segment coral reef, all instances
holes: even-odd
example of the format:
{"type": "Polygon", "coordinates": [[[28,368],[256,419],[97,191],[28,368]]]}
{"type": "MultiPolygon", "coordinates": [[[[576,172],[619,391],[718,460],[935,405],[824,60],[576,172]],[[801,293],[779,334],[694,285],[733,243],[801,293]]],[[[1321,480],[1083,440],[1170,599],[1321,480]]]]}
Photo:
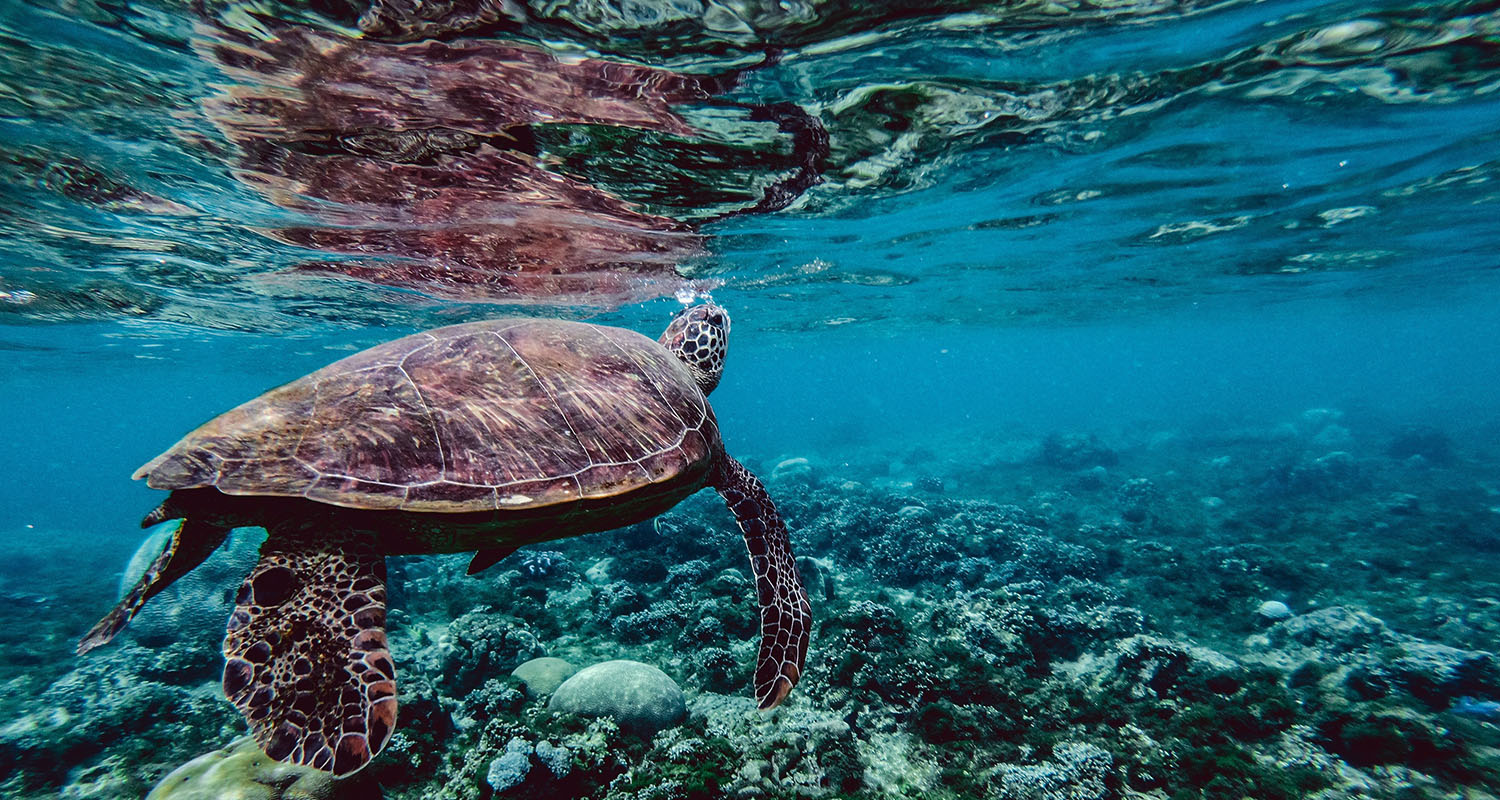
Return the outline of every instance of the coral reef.
{"type": "MultiPolygon", "coordinates": [[[[1488,797],[1499,793],[1500,578],[1490,457],[1424,431],[1376,426],[1334,409],[1320,409],[1262,428],[1064,434],[999,444],[975,439],[824,458],[778,455],[761,465],[790,524],[816,614],[813,644],[801,682],[780,709],[760,713],[748,692],[758,619],[738,537],[716,499],[704,492],[654,521],[518,554],[471,578],[462,555],[391,558],[391,636],[401,696],[401,729],[367,775],[392,800],[488,800],[492,798],[1089,798],[1155,797],[1188,800],[1488,797]],[[653,678],[653,700],[626,709],[630,687],[617,670],[626,662],[653,678]]],[[[11,674],[0,696],[0,760],[14,767],[0,784],[7,798],[140,796],[183,763],[240,735],[243,726],[217,690],[216,631],[164,640],[141,634],[80,660],[60,657],[11,674]]],[[[201,592],[165,602],[172,614],[197,601],[212,610],[214,572],[201,592]]],[[[10,637],[0,644],[14,664],[34,647],[10,637]]],[[[23,602],[33,591],[9,578],[5,588],[23,602]]]]}

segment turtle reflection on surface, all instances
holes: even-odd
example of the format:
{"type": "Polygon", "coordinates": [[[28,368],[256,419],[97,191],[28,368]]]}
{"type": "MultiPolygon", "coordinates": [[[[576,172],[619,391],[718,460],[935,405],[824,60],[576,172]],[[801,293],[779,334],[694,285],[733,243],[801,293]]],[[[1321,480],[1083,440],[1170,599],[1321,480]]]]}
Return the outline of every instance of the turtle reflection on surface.
{"type": "Polygon", "coordinates": [[[481,40],[393,45],[278,21],[259,34],[205,25],[197,49],[236,82],[206,104],[209,116],[240,152],[239,177],[273,202],[312,221],[261,231],[278,240],[335,256],[301,264],[298,271],[336,274],[452,299],[537,301],[608,306],[676,293],[686,285],[677,268],[705,252],[693,213],[669,215],[625,199],[558,166],[567,159],[539,149],[539,137],[561,142],[591,141],[594,148],[623,147],[639,158],[693,151],[694,159],[635,176],[643,184],[657,181],[687,203],[718,204],[719,214],[780,209],[813,183],[828,145],[819,123],[788,104],[744,108],[715,98],[734,84],[735,76],[694,76],[629,64],[582,58],[563,60],[533,45],[481,40]],[[776,124],[776,152],[761,155],[758,174],[740,175],[736,148],[704,137],[675,110],[682,104],[714,104],[737,109],[748,125],[776,124]],[[736,192],[719,185],[726,174],[745,182],[736,192]],[[625,146],[616,141],[622,135],[637,137],[625,146]]]}

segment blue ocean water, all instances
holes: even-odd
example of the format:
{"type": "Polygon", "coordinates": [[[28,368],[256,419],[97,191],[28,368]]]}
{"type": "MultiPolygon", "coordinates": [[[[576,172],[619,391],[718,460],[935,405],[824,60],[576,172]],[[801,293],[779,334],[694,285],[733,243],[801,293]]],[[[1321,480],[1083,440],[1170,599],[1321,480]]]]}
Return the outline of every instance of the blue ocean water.
{"type": "Polygon", "coordinates": [[[219,625],[239,580],[201,605],[208,632],[144,633],[78,658],[72,644],[114,603],[157,492],[129,479],[132,471],[215,414],[363,348],[427,328],[509,315],[565,317],[657,335],[683,303],[711,297],[734,317],[726,374],[712,398],[727,450],[763,477],[787,518],[815,614],[809,664],[783,715],[749,729],[722,704],[749,697],[754,622],[723,613],[712,575],[746,565],[731,522],[705,492],[657,523],[555,544],[572,573],[530,567],[457,589],[463,561],[393,560],[407,609],[390,623],[410,731],[347,796],[556,797],[1432,797],[1500,791],[1500,736],[1491,718],[1462,712],[1500,693],[1500,11],[1493,2],[530,3],[0,2],[0,510],[10,560],[0,560],[0,764],[0,796],[139,797],[190,758],[228,744],[247,729],[219,690],[219,625]],[[682,684],[691,710],[682,726],[636,740],[551,717],[492,686],[532,655],[652,662],[682,684]],[[544,772],[544,741],[571,752],[571,775],[544,772]],[[524,770],[509,784],[494,771],[519,736],[524,770]]]}

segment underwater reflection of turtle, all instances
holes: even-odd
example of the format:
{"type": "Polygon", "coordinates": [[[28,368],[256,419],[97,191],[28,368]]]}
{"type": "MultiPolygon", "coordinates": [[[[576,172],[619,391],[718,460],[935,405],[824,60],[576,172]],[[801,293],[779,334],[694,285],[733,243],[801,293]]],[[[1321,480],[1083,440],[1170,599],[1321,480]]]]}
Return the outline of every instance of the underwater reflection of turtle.
{"type": "Polygon", "coordinates": [[[780,209],[814,183],[828,144],[819,123],[789,103],[746,107],[720,98],[735,82],[735,75],[693,75],[615,61],[556,55],[532,44],[486,40],[429,41],[397,45],[298,24],[268,21],[258,33],[204,24],[195,46],[234,82],[204,104],[209,118],[237,149],[239,179],[305,220],[258,228],[273,239],[328,254],[297,265],[296,271],[341,275],[449,299],[613,305],[672,294],[685,285],[678,266],[706,253],[699,227],[705,217],[780,209]],[[712,106],[715,128],[732,127],[734,135],[701,131],[678,112],[684,106],[712,106]],[[764,138],[759,150],[736,137],[764,138]]]}
{"type": "Polygon", "coordinates": [[[386,641],[385,555],[477,551],[468,571],[477,573],[523,545],[619,527],[658,515],[707,485],[719,491],[743,533],[754,574],[762,629],[753,689],[761,709],[779,705],[801,675],[809,637],[810,605],[795,565],[786,528],[760,481],[725,452],[707,396],[719,381],[727,348],[728,314],[708,303],[680,311],[657,342],[620,328],[544,319],[499,319],[440,328],[376,346],[267,393],[208,422],[136,472],[152,487],[173,492],[144,522],[183,520],[159,556],[125,598],[80,641],[80,654],[110,641],[152,596],[202,562],[236,526],[261,526],[269,531],[259,562],[240,588],[225,640],[224,692],[249,721],[256,739],[271,757],[348,776],[364,766],[389,742],[396,720],[395,666],[386,641]]]}

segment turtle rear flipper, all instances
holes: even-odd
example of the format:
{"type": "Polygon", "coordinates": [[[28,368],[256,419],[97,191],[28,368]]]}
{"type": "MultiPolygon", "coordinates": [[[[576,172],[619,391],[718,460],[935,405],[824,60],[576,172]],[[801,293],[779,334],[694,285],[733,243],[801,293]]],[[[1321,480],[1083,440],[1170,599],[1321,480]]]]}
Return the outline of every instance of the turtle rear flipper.
{"type": "Polygon", "coordinates": [[[800,677],[809,643],[811,608],[792,554],[789,533],[762,483],[739,462],[725,455],[712,482],[735,517],[748,549],[756,586],[761,625],[761,636],[754,679],[755,696],[761,709],[772,709],[785,698],[800,677]]]}
{"type": "MultiPolygon", "coordinates": [[[[126,596],[79,641],[75,652],[81,655],[109,642],[134,618],[146,602],[176,580],[198,566],[223,543],[229,528],[190,518],[182,518],[160,553],[126,596]]],[[[166,502],[146,516],[144,525],[154,525],[169,519],[172,514],[166,502]]]]}
{"type": "Polygon", "coordinates": [[[317,533],[297,523],[271,531],[258,563],[241,587],[227,629],[223,686],[227,697],[247,719],[257,742],[272,759],[310,766],[343,777],[358,771],[385,747],[395,727],[397,704],[394,666],[385,635],[386,602],[384,561],[366,536],[317,533]]]}

